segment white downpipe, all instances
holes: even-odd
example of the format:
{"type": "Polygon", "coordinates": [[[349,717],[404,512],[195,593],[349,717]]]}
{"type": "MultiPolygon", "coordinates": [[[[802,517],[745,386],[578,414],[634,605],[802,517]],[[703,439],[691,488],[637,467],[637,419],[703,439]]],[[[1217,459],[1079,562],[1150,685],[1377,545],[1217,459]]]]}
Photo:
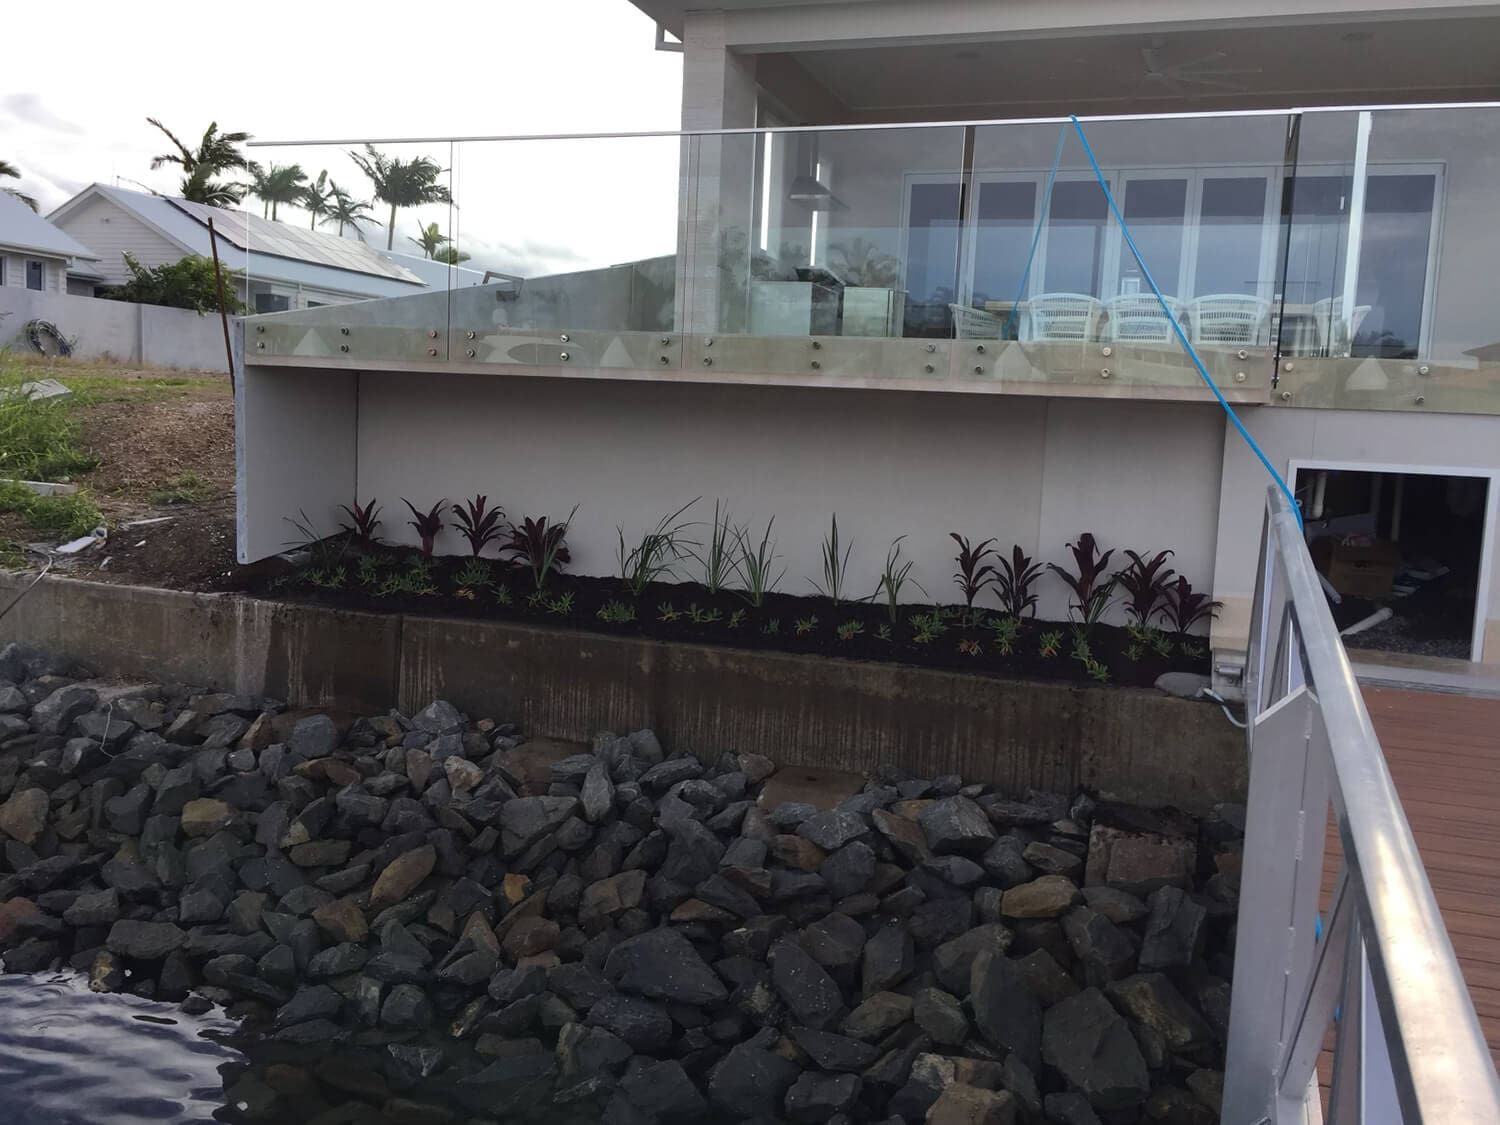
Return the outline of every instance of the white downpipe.
{"type": "Polygon", "coordinates": [[[1342,323],[1345,327],[1345,338],[1350,350],[1347,354],[1352,354],[1353,334],[1353,318],[1356,304],[1366,197],[1369,146],[1373,119],[1371,112],[1363,110],[1358,117],[1356,141],[1347,230],[1347,246],[1341,311],[1342,323]]]}
{"type": "Polygon", "coordinates": [[[1314,489],[1311,507],[1310,516],[1313,520],[1321,519],[1324,511],[1326,488],[1328,480],[1328,474],[1326,470],[1319,470],[1314,477],[1314,489]]]}
{"type": "Polygon", "coordinates": [[[1404,486],[1405,476],[1397,474],[1395,479],[1390,538],[1392,542],[1400,542],[1404,499],[1404,486]]]}

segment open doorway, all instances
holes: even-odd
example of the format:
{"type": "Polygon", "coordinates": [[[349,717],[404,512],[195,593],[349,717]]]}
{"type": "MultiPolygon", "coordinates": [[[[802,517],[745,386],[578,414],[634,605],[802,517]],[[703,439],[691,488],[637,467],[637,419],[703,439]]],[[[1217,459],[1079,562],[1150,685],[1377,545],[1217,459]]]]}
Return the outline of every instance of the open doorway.
{"type": "Polygon", "coordinates": [[[1422,658],[1477,659],[1477,615],[1487,548],[1490,477],[1435,472],[1391,471],[1315,466],[1297,466],[1294,483],[1303,514],[1309,547],[1328,594],[1333,617],[1350,647],[1422,658]]]}

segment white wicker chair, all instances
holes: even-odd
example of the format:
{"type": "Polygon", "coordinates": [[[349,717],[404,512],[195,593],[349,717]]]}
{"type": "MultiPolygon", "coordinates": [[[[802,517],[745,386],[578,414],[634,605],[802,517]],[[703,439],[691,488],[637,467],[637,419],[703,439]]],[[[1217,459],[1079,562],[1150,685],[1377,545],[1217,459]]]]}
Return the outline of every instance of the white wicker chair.
{"type": "Polygon", "coordinates": [[[1342,296],[1320,299],[1311,306],[1319,354],[1326,356],[1348,355],[1351,346],[1372,306],[1368,305],[1358,305],[1353,308],[1351,329],[1346,333],[1342,312],[1343,306],[1342,296]]]}
{"type": "Polygon", "coordinates": [[[1023,310],[1019,328],[1019,337],[1022,341],[1039,342],[1084,342],[1098,339],[1104,305],[1096,298],[1083,294],[1058,292],[1041,294],[1027,301],[1023,310]]]}
{"type": "Polygon", "coordinates": [[[958,339],[972,339],[999,340],[1005,321],[995,314],[968,306],[952,303],[949,307],[953,317],[954,337],[958,339]]]}
{"type": "Polygon", "coordinates": [[[1177,339],[1172,322],[1180,318],[1183,304],[1174,297],[1164,297],[1167,308],[1165,312],[1154,294],[1149,293],[1125,294],[1114,297],[1105,302],[1105,315],[1104,336],[1107,341],[1125,343],[1171,343],[1177,339]]]}
{"type": "Polygon", "coordinates": [[[1263,298],[1239,294],[1215,294],[1195,298],[1189,306],[1192,342],[1196,344],[1227,345],[1254,345],[1264,342],[1269,328],[1270,302],[1263,298]]]}

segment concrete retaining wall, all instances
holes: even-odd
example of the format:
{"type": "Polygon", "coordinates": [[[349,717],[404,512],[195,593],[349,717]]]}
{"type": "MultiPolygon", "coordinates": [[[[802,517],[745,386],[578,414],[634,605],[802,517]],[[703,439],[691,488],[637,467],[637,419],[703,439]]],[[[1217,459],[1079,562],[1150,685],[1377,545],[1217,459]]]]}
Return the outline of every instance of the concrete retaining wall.
{"type": "Polygon", "coordinates": [[[83,359],[116,359],[124,362],[190,370],[228,372],[221,322],[217,315],[203,315],[187,310],[8,287],[0,288],[0,315],[0,336],[0,347],[13,347],[21,351],[30,350],[25,341],[16,339],[31,319],[51,321],[74,346],[74,356],[83,359]]]}
{"type": "MultiPolygon", "coordinates": [[[[993,679],[910,667],[708,647],[490,622],[351,612],[225,595],[207,595],[47,578],[0,623],[0,643],[18,639],[73,656],[107,676],[140,676],[284,698],[291,704],[373,712],[395,705],[410,713],[441,696],[470,712],[519,720],[532,735],[587,741],[598,730],[651,726],[668,745],[711,755],[726,751],[762,753],[783,764],[860,771],[893,761],[926,776],[951,773],[1016,789],[1028,786],[1065,790],[1081,785],[1122,800],[1202,811],[1217,801],[1244,799],[1244,742],[1216,707],[1179,701],[1153,692],[993,679]]],[[[30,577],[0,575],[0,603],[6,604],[30,577]]]]}

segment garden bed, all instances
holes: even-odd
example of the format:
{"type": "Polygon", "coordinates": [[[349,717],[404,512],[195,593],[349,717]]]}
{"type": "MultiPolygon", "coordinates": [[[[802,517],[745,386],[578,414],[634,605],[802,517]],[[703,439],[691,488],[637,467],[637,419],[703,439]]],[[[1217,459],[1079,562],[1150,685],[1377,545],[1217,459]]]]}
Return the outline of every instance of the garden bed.
{"type": "Polygon", "coordinates": [[[953,669],[985,675],[1150,687],[1165,671],[1208,672],[1208,653],[1205,638],[1158,629],[1017,618],[994,610],[951,605],[886,604],[767,592],[757,607],[742,591],[722,587],[716,592],[697,582],[650,582],[637,595],[624,580],[550,572],[539,589],[530,568],[489,558],[435,557],[426,561],[415,548],[357,544],[350,536],[319,543],[310,560],[296,567],[262,568],[246,573],[244,589],[252,593],[366,611],[502,620],[628,636],[953,669]]]}

